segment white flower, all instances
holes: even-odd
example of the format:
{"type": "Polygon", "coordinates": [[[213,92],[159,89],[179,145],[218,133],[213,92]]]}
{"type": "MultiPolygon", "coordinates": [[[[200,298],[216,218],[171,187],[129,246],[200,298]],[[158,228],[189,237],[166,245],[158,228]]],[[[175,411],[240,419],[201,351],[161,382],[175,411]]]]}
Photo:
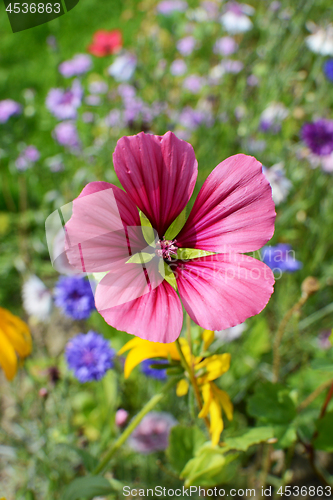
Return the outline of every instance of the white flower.
{"type": "Polygon", "coordinates": [[[240,324],[233,327],[228,328],[224,330],[219,331],[215,331],[215,338],[221,341],[226,342],[230,342],[240,337],[242,334],[247,328],[247,326],[245,322],[240,324]]]}
{"type": "Polygon", "coordinates": [[[227,7],[226,12],[220,17],[220,21],[222,25],[229,34],[237,34],[246,32],[250,30],[253,25],[251,21],[248,16],[253,14],[254,10],[252,7],[245,4],[230,3],[227,7]]]}
{"type": "Polygon", "coordinates": [[[311,51],[317,54],[322,54],[320,55],[326,56],[330,55],[333,56],[333,24],[328,25],[326,29],[317,27],[311,23],[311,28],[314,32],[305,39],[306,44],[311,51]]]}
{"type": "Polygon", "coordinates": [[[291,182],[285,175],[283,161],[274,165],[270,168],[263,167],[263,172],[270,184],[272,189],[272,195],[274,203],[278,205],[284,201],[285,201],[287,197],[292,186],[291,182]]]}
{"type": "Polygon", "coordinates": [[[113,63],[108,69],[108,73],[118,82],[126,81],[130,80],[134,73],[136,68],[137,60],[136,56],[130,52],[126,51],[117,57],[113,63]]]}
{"type": "Polygon", "coordinates": [[[260,119],[260,126],[263,131],[272,130],[279,130],[281,122],[288,117],[289,113],[288,109],[281,103],[272,102],[262,113],[260,119]]]}
{"type": "Polygon", "coordinates": [[[51,293],[40,279],[36,275],[32,275],[23,285],[22,290],[23,306],[28,315],[40,321],[47,321],[51,313],[52,307],[52,297],[51,293]]]}

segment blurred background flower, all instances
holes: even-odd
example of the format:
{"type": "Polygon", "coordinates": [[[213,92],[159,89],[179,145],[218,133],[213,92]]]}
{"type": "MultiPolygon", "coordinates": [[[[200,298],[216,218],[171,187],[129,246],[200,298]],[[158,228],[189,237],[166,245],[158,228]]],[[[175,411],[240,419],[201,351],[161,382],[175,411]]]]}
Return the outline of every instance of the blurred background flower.
{"type": "Polygon", "coordinates": [[[166,449],[169,444],[169,435],[172,427],[178,423],[170,413],[162,412],[149,412],[143,419],[129,438],[128,443],[131,448],[136,451],[143,454],[147,454],[166,449]]]}

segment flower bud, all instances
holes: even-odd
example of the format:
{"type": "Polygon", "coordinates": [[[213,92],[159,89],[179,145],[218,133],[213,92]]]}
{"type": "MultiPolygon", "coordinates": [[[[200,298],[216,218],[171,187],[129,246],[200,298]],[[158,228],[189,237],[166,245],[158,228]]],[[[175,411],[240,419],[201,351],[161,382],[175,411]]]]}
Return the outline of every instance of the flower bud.
{"type": "Polygon", "coordinates": [[[308,296],[311,295],[319,290],[320,286],[319,282],[315,277],[309,276],[303,282],[301,286],[302,293],[308,296]]]}
{"type": "Polygon", "coordinates": [[[45,399],[47,398],[49,394],[47,389],[43,387],[43,388],[40,389],[38,394],[40,398],[45,399]]]}
{"type": "Polygon", "coordinates": [[[115,416],[115,422],[118,427],[123,427],[126,423],[129,415],[127,411],[123,409],[118,409],[115,416]]]}

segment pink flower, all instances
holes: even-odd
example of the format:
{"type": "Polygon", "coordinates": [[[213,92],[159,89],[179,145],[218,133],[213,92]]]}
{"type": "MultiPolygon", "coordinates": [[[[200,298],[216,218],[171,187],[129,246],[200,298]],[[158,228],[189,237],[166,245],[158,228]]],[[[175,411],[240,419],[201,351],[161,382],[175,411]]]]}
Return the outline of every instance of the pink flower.
{"type": "Polygon", "coordinates": [[[81,271],[91,273],[107,273],[97,285],[95,297],[96,307],[107,323],[118,329],[155,342],[172,342],[179,336],[183,321],[181,299],[185,309],[194,321],[203,328],[219,331],[242,323],[249,317],[259,313],[266,305],[273,291],[274,278],[270,269],[261,262],[241,253],[256,251],[273,236],[275,213],[270,186],[262,171],[262,166],[255,158],[241,154],[226,159],[213,170],[202,187],[185,224],[178,234],[168,236],[167,229],[185,208],[193,192],[197,176],[197,163],[192,146],[168,132],[163,136],[141,134],[120,138],[113,155],[114,169],[125,191],[107,182],[90,182],[73,203],[73,213],[66,225],[67,239],[66,251],[70,264],[81,271]],[[143,236],[138,207],[150,222],[155,231],[155,241],[143,236]],[[202,257],[186,257],[194,248],[213,253],[202,257]],[[173,285],[176,281],[179,297],[173,285]]]}

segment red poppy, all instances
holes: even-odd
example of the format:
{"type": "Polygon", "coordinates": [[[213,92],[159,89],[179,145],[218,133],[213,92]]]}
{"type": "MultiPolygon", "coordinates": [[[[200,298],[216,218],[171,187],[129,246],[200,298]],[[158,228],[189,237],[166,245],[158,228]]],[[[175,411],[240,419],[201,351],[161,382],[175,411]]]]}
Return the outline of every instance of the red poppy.
{"type": "Polygon", "coordinates": [[[92,44],[88,46],[88,51],[92,54],[98,57],[101,57],[118,52],[122,46],[122,33],[118,30],[113,30],[109,31],[103,30],[98,30],[93,36],[93,40],[92,44]]]}

